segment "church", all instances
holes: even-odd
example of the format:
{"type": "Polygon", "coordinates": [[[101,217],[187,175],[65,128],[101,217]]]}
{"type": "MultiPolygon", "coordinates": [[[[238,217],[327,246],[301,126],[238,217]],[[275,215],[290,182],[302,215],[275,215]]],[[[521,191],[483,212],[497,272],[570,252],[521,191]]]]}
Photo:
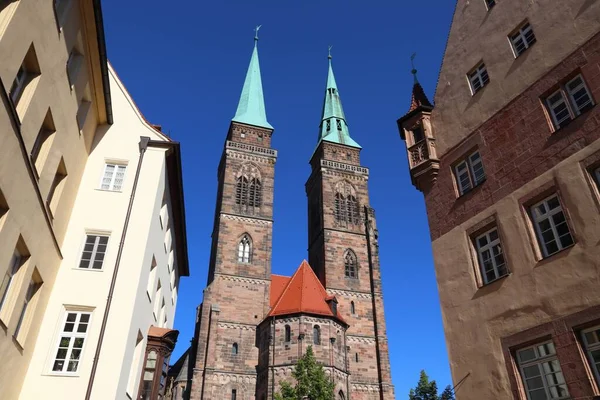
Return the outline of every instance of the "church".
{"type": "Polygon", "coordinates": [[[305,185],[308,202],[308,261],[289,260],[299,266],[292,277],[276,275],[271,270],[272,248],[274,172],[278,152],[270,145],[274,129],[267,120],[263,94],[256,36],[254,46],[237,111],[230,124],[218,170],[218,188],[208,276],[202,304],[198,307],[194,337],[187,353],[187,398],[194,400],[272,400],[284,379],[293,384],[292,371],[297,361],[311,345],[315,356],[335,384],[335,398],[339,400],[395,400],[391,376],[381,282],[375,214],[369,203],[368,181],[369,169],[360,164],[361,147],[350,135],[329,56],[328,74],[318,142],[310,160],[311,172],[305,185]]]}

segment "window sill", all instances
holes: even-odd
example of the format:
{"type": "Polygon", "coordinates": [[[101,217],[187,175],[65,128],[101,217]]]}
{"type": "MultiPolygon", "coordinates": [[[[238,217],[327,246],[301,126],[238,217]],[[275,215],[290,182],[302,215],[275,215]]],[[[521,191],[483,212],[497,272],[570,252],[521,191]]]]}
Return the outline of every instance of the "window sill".
{"type": "Polygon", "coordinates": [[[113,190],[107,189],[97,188],[94,190],[102,192],[121,193],[123,193],[123,191],[121,190],[113,190]]]}
{"type": "Polygon", "coordinates": [[[85,271],[103,272],[104,272],[103,267],[102,269],[98,269],[86,268],[73,267],[72,270],[85,271]]]}
{"type": "Polygon", "coordinates": [[[512,273],[510,272],[505,275],[504,275],[486,283],[483,283],[480,287],[479,285],[479,289],[490,287],[496,283],[502,281],[512,275],[512,273]]]}
{"type": "Polygon", "coordinates": [[[72,378],[76,378],[80,377],[79,373],[75,372],[57,372],[51,371],[46,373],[42,374],[45,376],[65,377],[72,378]]]}
{"type": "Polygon", "coordinates": [[[543,258],[539,259],[535,267],[543,265],[552,261],[556,258],[560,258],[562,256],[566,255],[577,243],[575,240],[574,243],[550,255],[542,257],[543,258]]]}
{"type": "Polygon", "coordinates": [[[13,342],[18,346],[21,351],[25,350],[24,349],[24,344],[17,336],[13,335],[12,338],[13,342]]]}
{"type": "Polygon", "coordinates": [[[595,108],[597,104],[593,104],[566,123],[562,126],[556,126],[553,120],[551,126],[553,129],[552,136],[564,132],[566,128],[570,126],[577,120],[582,116],[586,114],[595,108]]]}
{"type": "Polygon", "coordinates": [[[465,198],[475,192],[482,186],[486,183],[487,179],[488,178],[484,178],[482,181],[475,186],[469,190],[461,194],[459,191],[459,195],[456,200],[459,200],[465,198]]]}

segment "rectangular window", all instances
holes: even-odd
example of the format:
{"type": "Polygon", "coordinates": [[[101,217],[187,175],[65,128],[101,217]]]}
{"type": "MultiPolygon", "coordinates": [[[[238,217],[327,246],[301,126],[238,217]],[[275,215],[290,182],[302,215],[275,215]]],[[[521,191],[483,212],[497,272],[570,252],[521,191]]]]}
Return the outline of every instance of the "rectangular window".
{"type": "Polygon", "coordinates": [[[77,373],[81,356],[87,336],[89,325],[91,321],[91,312],[67,311],[64,320],[59,337],[56,354],[53,359],[52,371],[55,372],[77,373]]]}
{"type": "Polygon", "coordinates": [[[101,183],[101,190],[117,191],[121,191],[123,186],[124,179],[127,166],[126,165],[122,165],[110,163],[106,163],[103,176],[101,183]]]}
{"type": "Polygon", "coordinates": [[[581,333],[586,354],[592,370],[594,373],[597,383],[600,384],[600,325],[592,328],[585,330],[581,333]]]}
{"type": "Polygon", "coordinates": [[[528,400],[568,399],[569,395],[565,381],[562,373],[560,364],[556,356],[555,348],[552,342],[545,342],[517,351],[517,361],[528,400]]]}
{"type": "Polygon", "coordinates": [[[58,207],[58,205],[63,190],[66,183],[67,174],[66,167],[64,163],[64,160],[61,156],[61,159],[47,197],[47,205],[53,219],[58,207]]]}
{"type": "Polygon", "coordinates": [[[231,400],[237,400],[237,393],[236,389],[232,389],[231,396],[231,400]]]}
{"type": "Polygon", "coordinates": [[[468,78],[470,83],[471,89],[473,95],[483,88],[483,87],[489,83],[489,76],[486,67],[484,63],[481,63],[468,73],[468,78]]]}
{"type": "Polygon", "coordinates": [[[69,80],[70,86],[75,85],[80,69],[84,59],[83,55],[75,48],[73,48],[70,53],[67,63],[67,75],[69,80]]]}
{"type": "Polygon", "coordinates": [[[457,164],[454,169],[458,188],[461,196],[466,193],[483,182],[486,177],[481,157],[479,152],[475,151],[457,164]]]}
{"type": "Polygon", "coordinates": [[[492,9],[496,4],[496,0],[484,0],[488,11],[492,9]]]}
{"type": "Polygon", "coordinates": [[[509,36],[512,46],[515,57],[521,56],[520,55],[537,41],[531,25],[527,22],[526,22],[517,29],[514,33],[509,36]]]}
{"type": "Polygon", "coordinates": [[[480,267],[483,280],[485,284],[489,283],[508,274],[505,259],[503,253],[502,247],[498,233],[498,229],[494,227],[475,239],[480,267]]]}
{"type": "Polygon", "coordinates": [[[97,270],[102,269],[103,263],[105,257],[109,236],[103,235],[87,234],[79,265],[79,268],[86,269],[93,269],[97,270]]]}
{"type": "Polygon", "coordinates": [[[552,119],[555,128],[558,129],[564,127],[573,119],[593,106],[594,102],[581,74],[579,74],[546,98],[545,103],[552,119]]]}
{"type": "Polygon", "coordinates": [[[567,247],[571,246],[574,242],[560,202],[557,195],[554,194],[531,207],[531,214],[540,246],[541,246],[544,257],[549,256],[567,247]]]}
{"type": "Polygon", "coordinates": [[[37,300],[37,296],[42,286],[43,282],[36,268],[33,274],[30,281],[15,330],[14,337],[23,345],[25,341],[33,315],[35,311],[37,300]]]}
{"type": "Polygon", "coordinates": [[[0,312],[5,315],[7,301],[13,289],[14,280],[16,275],[23,263],[23,258],[21,254],[18,249],[15,249],[10,261],[8,268],[4,277],[0,285],[0,312]]]}

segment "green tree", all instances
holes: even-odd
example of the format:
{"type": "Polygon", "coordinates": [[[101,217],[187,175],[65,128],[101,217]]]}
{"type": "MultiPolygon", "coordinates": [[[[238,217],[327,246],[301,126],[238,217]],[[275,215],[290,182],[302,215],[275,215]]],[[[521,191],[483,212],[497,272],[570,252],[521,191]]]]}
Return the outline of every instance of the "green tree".
{"type": "Polygon", "coordinates": [[[447,386],[440,397],[438,394],[437,384],[434,379],[430,381],[427,375],[423,369],[420,374],[420,378],[416,388],[410,390],[409,395],[409,400],[455,400],[455,398],[451,386],[447,386]]]}
{"type": "Polygon", "coordinates": [[[296,381],[296,385],[292,386],[289,382],[285,381],[281,382],[281,388],[280,392],[275,394],[275,400],[300,400],[306,398],[313,400],[332,400],[334,397],[334,383],[327,377],[321,364],[316,361],[311,345],[309,346],[305,355],[299,359],[292,374],[296,381]]]}

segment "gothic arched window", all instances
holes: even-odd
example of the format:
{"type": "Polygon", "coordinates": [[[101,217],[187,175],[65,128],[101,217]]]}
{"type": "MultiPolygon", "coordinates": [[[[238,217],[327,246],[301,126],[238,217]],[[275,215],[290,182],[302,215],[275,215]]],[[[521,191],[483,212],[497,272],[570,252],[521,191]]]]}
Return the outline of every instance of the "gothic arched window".
{"type": "Polygon", "coordinates": [[[358,203],[356,199],[357,198],[351,195],[347,197],[347,204],[348,222],[352,224],[357,225],[359,224],[359,216],[358,203]]]}
{"type": "Polygon", "coordinates": [[[358,277],[357,270],[357,259],[355,254],[352,250],[348,249],[345,254],[344,257],[345,272],[345,276],[351,278],[356,278],[358,277]]]}
{"type": "Polygon", "coordinates": [[[235,203],[238,205],[241,212],[247,212],[254,213],[260,209],[262,202],[262,187],[260,175],[260,172],[257,167],[252,164],[244,164],[237,176],[236,180],[235,203]]]}
{"type": "Polygon", "coordinates": [[[316,345],[320,345],[321,343],[321,336],[320,327],[319,325],[315,325],[313,328],[313,343],[316,345]]]}
{"type": "Polygon", "coordinates": [[[238,245],[238,262],[247,263],[249,263],[251,258],[250,256],[251,254],[251,242],[250,238],[247,234],[243,236],[238,245]]]}
{"type": "Polygon", "coordinates": [[[344,394],[342,390],[340,390],[338,394],[338,400],[344,400],[346,399],[344,394]]]}
{"type": "Polygon", "coordinates": [[[346,219],[345,200],[344,196],[340,193],[336,193],[335,198],[335,212],[334,210],[336,220],[339,222],[345,221],[346,219]]]}
{"type": "Polygon", "coordinates": [[[291,329],[289,325],[285,325],[285,342],[290,342],[291,340],[291,329]]]}
{"type": "Polygon", "coordinates": [[[360,224],[360,214],[359,205],[354,187],[349,183],[345,181],[341,181],[335,186],[334,211],[334,216],[339,225],[345,226],[349,224],[356,225],[360,224]]]}
{"type": "Polygon", "coordinates": [[[237,343],[233,343],[232,348],[232,355],[237,355],[239,350],[238,345],[237,343]]]}

